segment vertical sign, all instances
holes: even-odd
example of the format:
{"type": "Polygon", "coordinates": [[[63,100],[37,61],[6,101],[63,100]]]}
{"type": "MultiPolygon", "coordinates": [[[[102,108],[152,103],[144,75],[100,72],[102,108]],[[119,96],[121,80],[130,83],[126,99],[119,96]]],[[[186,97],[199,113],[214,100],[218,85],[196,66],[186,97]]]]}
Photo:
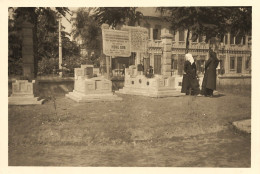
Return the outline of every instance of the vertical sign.
{"type": "Polygon", "coordinates": [[[102,29],[103,48],[103,53],[108,56],[117,57],[115,56],[125,57],[129,57],[131,54],[130,47],[130,43],[129,32],[127,31],[123,31],[107,29],[102,29]]]}

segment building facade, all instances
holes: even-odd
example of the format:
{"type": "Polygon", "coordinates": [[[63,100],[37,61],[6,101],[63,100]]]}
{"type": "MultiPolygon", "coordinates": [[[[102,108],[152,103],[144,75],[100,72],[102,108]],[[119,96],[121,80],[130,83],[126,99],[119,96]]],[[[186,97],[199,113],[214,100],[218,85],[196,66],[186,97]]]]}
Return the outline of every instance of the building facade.
{"type": "MultiPolygon", "coordinates": [[[[145,71],[150,66],[152,66],[155,74],[160,74],[169,76],[175,76],[180,86],[183,72],[184,57],[185,53],[187,30],[173,31],[170,30],[170,24],[162,20],[158,11],[157,13],[155,8],[144,7],[136,9],[142,12],[144,16],[140,24],[141,27],[147,28],[149,32],[148,55],[142,56],[141,61],[137,59],[136,64],[142,63],[145,71]]],[[[217,55],[220,63],[217,69],[218,73],[218,79],[228,84],[232,84],[236,79],[242,79],[243,83],[251,84],[251,36],[240,36],[236,37],[231,33],[227,33],[219,42],[217,51],[217,55]]],[[[195,41],[194,40],[191,32],[189,40],[189,51],[193,56],[196,62],[198,75],[202,77],[204,73],[204,66],[209,54],[209,44],[205,42],[205,37],[201,36],[195,41]]],[[[241,81],[236,80],[239,84],[241,81]]]]}
{"type": "MultiPolygon", "coordinates": [[[[140,26],[148,29],[149,33],[149,40],[148,49],[149,57],[150,61],[145,60],[145,62],[149,62],[151,66],[153,66],[155,70],[155,73],[161,73],[160,68],[159,68],[162,61],[163,52],[163,48],[162,37],[169,33],[173,35],[172,39],[171,48],[171,75],[182,75],[185,50],[186,42],[187,30],[179,31],[174,32],[170,30],[170,24],[161,20],[160,15],[155,10],[155,8],[138,8],[138,10],[142,12],[144,16],[140,26]]],[[[217,54],[220,61],[220,64],[218,68],[218,73],[221,75],[250,75],[251,71],[251,36],[234,37],[231,33],[227,33],[224,37],[220,42],[217,54]]],[[[193,41],[191,32],[189,40],[189,51],[195,59],[197,64],[199,74],[203,73],[205,61],[208,59],[208,54],[209,44],[205,42],[205,37],[201,36],[195,41],[193,41]]]]}
{"type": "MultiPolygon", "coordinates": [[[[139,27],[144,27],[148,29],[149,38],[148,43],[147,52],[143,54],[133,53],[129,58],[119,57],[110,59],[110,65],[113,76],[123,75],[122,74],[124,68],[134,64],[137,65],[142,63],[145,73],[149,67],[153,67],[154,74],[158,74],[170,76],[174,76],[180,79],[182,78],[186,44],[187,30],[172,31],[170,28],[170,23],[168,23],[162,19],[160,12],[157,12],[155,7],[141,7],[136,9],[144,14],[139,27]]],[[[217,69],[219,78],[235,78],[246,77],[251,80],[251,36],[244,36],[234,37],[232,33],[227,33],[219,43],[217,54],[220,63],[217,69]]],[[[195,59],[197,66],[198,75],[203,76],[205,63],[208,58],[209,44],[205,42],[205,37],[200,35],[195,42],[191,32],[189,40],[189,51],[195,59]]]]}

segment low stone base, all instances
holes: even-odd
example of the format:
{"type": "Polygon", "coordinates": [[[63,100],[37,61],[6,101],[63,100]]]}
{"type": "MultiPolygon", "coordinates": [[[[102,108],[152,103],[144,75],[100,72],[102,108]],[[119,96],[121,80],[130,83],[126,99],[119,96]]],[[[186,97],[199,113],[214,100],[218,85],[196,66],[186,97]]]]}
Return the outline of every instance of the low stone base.
{"type": "Polygon", "coordinates": [[[234,127],[235,126],[238,130],[248,133],[251,133],[251,119],[247,119],[247,120],[236,121],[232,123],[234,127]]]}
{"type": "Polygon", "coordinates": [[[66,93],[66,97],[71,99],[77,102],[83,102],[100,101],[120,101],[123,99],[117,96],[112,93],[95,94],[89,94],[87,95],[74,91],[67,94],[66,93]]]}
{"type": "Polygon", "coordinates": [[[158,89],[160,90],[152,89],[134,88],[125,87],[122,89],[118,89],[120,90],[115,92],[117,93],[124,94],[136,95],[140,95],[144,96],[160,98],[163,97],[174,97],[186,95],[182,93],[178,90],[170,88],[158,89]]]}
{"type": "Polygon", "coordinates": [[[44,100],[44,99],[39,100],[39,97],[27,96],[12,96],[8,98],[8,105],[34,105],[43,104],[44,100]]]}

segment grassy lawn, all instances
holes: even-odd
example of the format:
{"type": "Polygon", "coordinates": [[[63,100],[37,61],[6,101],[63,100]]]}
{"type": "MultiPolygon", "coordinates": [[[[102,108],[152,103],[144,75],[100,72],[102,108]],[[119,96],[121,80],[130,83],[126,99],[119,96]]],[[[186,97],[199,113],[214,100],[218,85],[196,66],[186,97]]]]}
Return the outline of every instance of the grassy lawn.
{"type": "Polygon", "coordinates": [[[242,135],[233,130],[230,126],[230,122],[251,117],[251,96],[226,95],[214,98],[185,96],[164,98],[152,98],[140,96],[120,95],[124,100],[117,102],[105,102],[77,103],[62,96],[46,101],[43,105],[31,106],[9,106],[9,166],[126,166],[130,167],[135,166],[163,167],[168,166],[197,167],[250,167],[251,135],[242,135]]]}

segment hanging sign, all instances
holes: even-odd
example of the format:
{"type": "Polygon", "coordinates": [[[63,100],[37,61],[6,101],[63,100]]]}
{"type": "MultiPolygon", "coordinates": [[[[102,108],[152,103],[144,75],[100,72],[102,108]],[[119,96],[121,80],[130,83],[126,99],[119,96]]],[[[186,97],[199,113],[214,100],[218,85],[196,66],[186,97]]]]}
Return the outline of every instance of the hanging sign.
{"type": "Polygon", "coordinates": [[[108,29],[102,29],[103,48],[103,53],[108,56],[117,57],[128,57],[131,55],[130,46],[130,39],[129,32],[127,31],[123,31],[108,29]]]}

